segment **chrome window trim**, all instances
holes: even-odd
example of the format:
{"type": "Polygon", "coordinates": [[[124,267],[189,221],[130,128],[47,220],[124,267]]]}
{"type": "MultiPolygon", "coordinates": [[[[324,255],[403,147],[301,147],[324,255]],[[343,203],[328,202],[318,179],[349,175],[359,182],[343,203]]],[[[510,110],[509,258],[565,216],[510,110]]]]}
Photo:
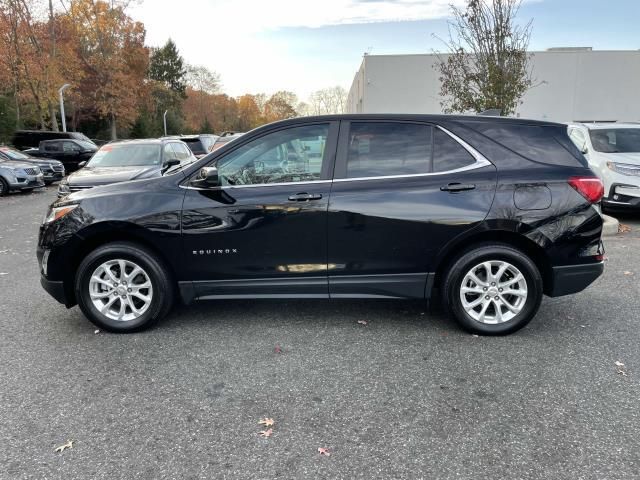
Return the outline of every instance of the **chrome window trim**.
{"type": "Polygon", "coordinates": [[[276,186],[301,185],[310,184],[316,184],[331,183],[333,180],[311,180],[307,181],[287,182],[271,183],[261,184],[239,185],[227,185],[215,187],[207,188],[203,188],[195,187],[188,185],[180,185],[180,188],[195,190],[205,190],[209,191],[214,190],[230,190],[244,188],[269,187],[276,186]]]}

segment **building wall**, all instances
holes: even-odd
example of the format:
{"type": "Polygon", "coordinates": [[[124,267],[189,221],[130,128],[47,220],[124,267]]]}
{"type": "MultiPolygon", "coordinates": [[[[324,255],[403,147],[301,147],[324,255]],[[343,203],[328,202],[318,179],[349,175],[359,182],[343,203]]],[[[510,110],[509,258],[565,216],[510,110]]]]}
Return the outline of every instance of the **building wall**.
{"type": "MultiPolygon", "coordinates": [[[[532,74],[535,85],[523,96],[523,103],[517,110],[516,115],[525,118],[559,121],[640,121],[640,51],[593,51],[589,49],[556,49],[542,52],[532,52],[532,74]]],[[[348,109],[349,113],[442,113],[439,74],[437,67],[437,56],[433,54],[419,55],[365,55],[349,92],[348,109]]]]}

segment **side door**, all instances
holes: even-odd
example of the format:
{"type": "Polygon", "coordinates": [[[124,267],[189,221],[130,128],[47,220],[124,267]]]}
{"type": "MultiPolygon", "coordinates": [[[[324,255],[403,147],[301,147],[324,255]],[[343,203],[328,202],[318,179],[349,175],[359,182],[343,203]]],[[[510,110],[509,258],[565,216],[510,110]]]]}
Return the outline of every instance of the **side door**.
{"type": "Polygon", "coordinates": [[[197,297],[214,298],[299,296],[310,297],[327,297],[327,210],[337,138],[338,121],[288,126],[247,139],[212,162],[218,169],[219,187],[194,188],[188,178],[183,185],[186,189],[182,221],[183,242],[188,260],[186,267],[197,297]],[[321,142],[321,156],[312,159],[308,153],[310,142],[321,142]]]}
{"type": "Polygon", "coordinates": [[[399,297],[424,298],[428,279],[433,280],[437,255],[446,244],[460,234],[478,225],[488,214],[495,192],[497,176],[495,167],[465,142],[437,125],[416,122],[362,121],[343,121],[341,127],[334,181],[328,211],[329,288],[331,297],[399,297]]]}

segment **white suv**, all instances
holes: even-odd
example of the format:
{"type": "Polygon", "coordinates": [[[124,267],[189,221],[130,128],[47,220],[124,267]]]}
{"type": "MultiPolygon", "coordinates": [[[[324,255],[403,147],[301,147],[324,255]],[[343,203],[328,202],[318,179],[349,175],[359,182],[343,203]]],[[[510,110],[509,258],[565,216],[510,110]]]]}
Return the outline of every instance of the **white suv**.
{"type": "Polygon", "coordinates": [[[605,189],[605,194],[602,200],[602,207],[612,209],[627,207],[634,207],[640,209],[640,124],[606,123],[576,123],[568,125],[568,133],[570,138],[586,157],[590,167],[603,181],[605,189]]]}

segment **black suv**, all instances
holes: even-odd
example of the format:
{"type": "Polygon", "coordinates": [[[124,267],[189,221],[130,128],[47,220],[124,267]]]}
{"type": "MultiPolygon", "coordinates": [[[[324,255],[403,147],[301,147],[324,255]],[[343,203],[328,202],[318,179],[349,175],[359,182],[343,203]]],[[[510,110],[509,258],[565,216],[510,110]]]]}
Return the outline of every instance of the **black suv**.
{"type": "Polygon", "coordinates": [[[90,139],[80,132],[59,132],[39,130],[17,130],[14,134],[12,143],[17,149],[24,150],[30,148],[37,148],[41,141],[52,140],[73,139],[86,141],[94,143],[90,139]]]}
{"type": "Polygon", "coordinates": [[[63,163],[66,171],[73,171],[81,167],[81,165],[92,157],[98,149],[96,145],[89,141],[81,140],[48,140],[40,142],[38,149],[28,149],[23,152],[27,154],[38,157],[49,158],[58,160],[63,163]]]}
{"type": "Polygon", "coordinates": [[[438,292],[447,311],[467,330],[483,334],[505,334],[523,327],[535,316],[544,294],[557,297],[582,291],[603,272],[602,220],[596,204],[603,194],[602,185],[568,137],[565,125],[516,119],[484,117],[407,115],[346,115],[294,119],[263,126],[192,164],[163,177],[122,183],[74,193],[53,204],[40,230],[38,253],[44,287],[52,296],[69,307],[77,303],[88,318],[103,329],[119,332],[137,331],[154,323],[168,313],[176,296],[186,303],[199,299],[260,298],[431,298],[438,292]]]}

